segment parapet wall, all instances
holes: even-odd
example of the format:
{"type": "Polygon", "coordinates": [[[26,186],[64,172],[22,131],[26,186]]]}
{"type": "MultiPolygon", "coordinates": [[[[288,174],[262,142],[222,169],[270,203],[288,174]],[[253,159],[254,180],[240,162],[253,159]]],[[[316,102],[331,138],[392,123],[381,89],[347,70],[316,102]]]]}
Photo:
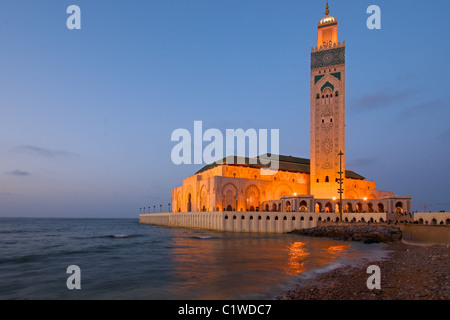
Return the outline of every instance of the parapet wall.
{"type": "Polygon", "coordinates": [[[432,225],[410,224],[401,224],[400,228],[402,232],[402,240],[408,243],[416,244],[433,245],[450,245],[450,226],[442,225],[432,225]]]}
{"type": "MultiPolygon", "coordinates": [[[[236,232],[275,233],[283,233],[292,231],[296,229],[302,229],[315,227],[322,221],[337,221],[340,213],[322,213],[300,212],[259,212],[221,211],[216,212],[154,213],[150,213],[140,214],[139,223],[146,224],[175,227],[182,227],[195,229],[236,232]]],[[[362,213],[358,214],[348,213],[344,213],[342,218],[351,221],[354,217],[356,222],[382,222],[386,221],[386,213],[362,213]]]]}
{"type": "Polygon", "coordinates": [[[414,220],[415,221],[416,221],[420,224],[430,224],[449,225],[450,223],[450,212],[417,212],[413,214],[414,220]]]}

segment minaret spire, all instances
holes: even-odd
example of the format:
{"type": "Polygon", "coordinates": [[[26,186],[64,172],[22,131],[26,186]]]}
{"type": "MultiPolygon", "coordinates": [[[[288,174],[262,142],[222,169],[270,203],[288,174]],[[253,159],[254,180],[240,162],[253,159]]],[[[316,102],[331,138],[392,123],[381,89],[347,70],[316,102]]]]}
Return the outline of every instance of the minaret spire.
{"type": "Polygon", "coordinates": [[[329,15],[330,12],[329,11],[328,0],[326,3],[326,8],[325,15],[329,15]]]}

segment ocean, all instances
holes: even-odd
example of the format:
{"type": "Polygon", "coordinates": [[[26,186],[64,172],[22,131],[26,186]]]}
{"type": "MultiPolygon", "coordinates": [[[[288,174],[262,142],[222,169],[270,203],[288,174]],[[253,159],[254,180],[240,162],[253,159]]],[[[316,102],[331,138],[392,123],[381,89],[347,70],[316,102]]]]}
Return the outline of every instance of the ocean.
{"type": "Polygon", "coordinates": [[[264,234],[219,232],[155,226],[139,224],[138,219],[1,218],[0,218],[0,299],[31,299],[45,300],[49,299],[128,300],[198,300],[202,299],[215,300],[242,299],[263,300],[272,299],[298,284],[311,282],[319,274],[338,267],[358,264],[367,259],[377,259],[386,255],[381,244],[367,244],[337,241],[323,238],[313,238],[289,234],[264,234]],[[77,265],[80,271],[80,289],[68,289],[67,280],[72,274],[67,272],[67,267],[77,265]]]}

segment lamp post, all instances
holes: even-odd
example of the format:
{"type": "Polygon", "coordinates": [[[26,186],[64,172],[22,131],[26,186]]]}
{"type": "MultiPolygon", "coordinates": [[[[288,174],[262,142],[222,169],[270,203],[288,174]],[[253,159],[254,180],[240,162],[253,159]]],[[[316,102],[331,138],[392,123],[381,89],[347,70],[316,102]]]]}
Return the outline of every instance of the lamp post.
{"type": "Polygon", "coordinates": [[[342,173],[343,175],[342,168],[342,156],[344,155],[341,150],[339,154],[338,153],[340,160],[340,171],[338,172],[339,176],[338,183],[339,181],[339,185],[338,192],[340,196],[340,209],[339,207],[340,215],[340,222],[342,222],[343,208],[343,201],[342,196],[344,189],[342,188],[343,182],[342,173]]]}
{"type": "Polygon", "coordinates": [[[156,205],[154,205],[154,212],[156,212],[156,205]]]}
{"type": "Polygon", "coordinates": [[[162,204],[160,204],[160,212],[162,212],[162,204]]]}
{"type": "Polygon", "coordinates": [[[169,202],[168,205],[169,210],[167,211],[171,212],[170,208],[171,204],[169,202]]]}

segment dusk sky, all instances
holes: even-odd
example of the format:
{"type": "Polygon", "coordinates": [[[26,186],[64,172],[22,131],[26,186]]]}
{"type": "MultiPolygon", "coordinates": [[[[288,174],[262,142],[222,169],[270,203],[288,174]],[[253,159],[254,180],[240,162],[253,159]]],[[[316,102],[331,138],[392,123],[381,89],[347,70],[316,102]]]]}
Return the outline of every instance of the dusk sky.
{"type": "MultiPolygon", "coordinates": [[[[171,162],[172,131],[183,127],[192,132],[195,119],[203,121],[203,129],[280,129],[280,154],[309,158],[310,120],[310,52],[316,41],[317,24],[324,16],[325,0],[304,1],[292,0],[100,0],[96,1],[78,0],[1,0],[0,9],[0,217],[138,217],[139,207],[162,204],[165,212],[171,199],[171,190],[204,165],[176,165],[171,162]],[[68,30],[66,8],[73,3],[81,8],[81,30],[68,30]]],[[[423,211],[423,203],[434,205],[427,210],[450,210],[450,196],[450,111],[448,99],[450,1],[362,0],[330,0],[330,14],[338,19],[338,40],[346,43],[346,167],[377,183],[377,189],[412,196],[413,210],[423,211]],[[368,5],[378,5],[381,9],[381,30],[369,30],[366,25],[368,5]]]]}

